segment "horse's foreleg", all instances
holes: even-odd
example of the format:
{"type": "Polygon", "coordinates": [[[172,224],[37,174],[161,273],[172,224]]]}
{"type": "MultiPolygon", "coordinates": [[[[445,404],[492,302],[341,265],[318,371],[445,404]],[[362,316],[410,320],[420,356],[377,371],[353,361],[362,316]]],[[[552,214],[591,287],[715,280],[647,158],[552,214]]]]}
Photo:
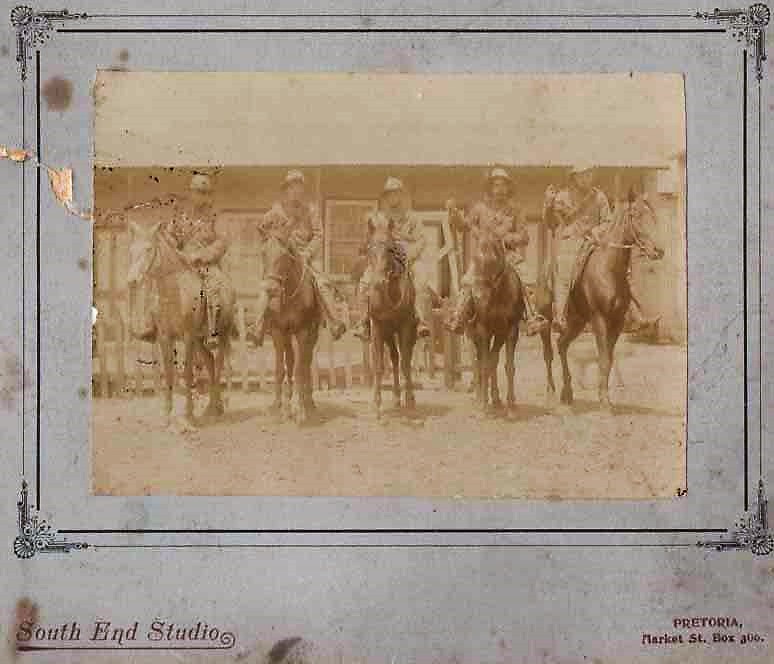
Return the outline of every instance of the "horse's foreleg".
{"type": "Polygon", "coordinates": [[[161,353],[161,358],[164,375],[164,388],[162,410],[162,417],[168,420],[172,412],[173,406],[174,389],[176,380],[176,369],[174,361],[174,342],[168,338],[164,338],[159,341],[161,353]]]}
{"type": "Polygon", "coordinates": [[[592,317],[591,322],[592,327],[595,337],[598,356],[598,398],[603,409],[610,410],[612,407],[609,396],[609,376],[611,368],[612,352],[611,353],[608,323],[603,315],[599,313],[592,317]]]}
{"type": "Polygon", "coordinates": [[[607,318],[601,314],[596,315],[591,321],[596,340],[598,356],[598,395],[600,404],[604,410],[611,411],[612,407],[609,394],[609,378],[613,363],[613,356],[614,348],[622,327],[622,321],[614,312],[607,318]]]}
{"type": "Polygon", "coordinates": [[[280,331],[273,331],[272,338],[274,349],[275,360],[274,383],[274,400],[270,408],[272,412],[282,413],[282,400],[283,386],[285,378],[284,343],[280,331]]]}
{"type": "Polygon", "coordinates": [[[308,411],[314,411],[316,407],[313,397],[313,387],[311,371],[311,367],[314,360],[314,355],[319,333],[319,326],[316,324],[309,328],[302,356],[302,361],[304,381],[303,396],[306,407],[308,411]]]}
{"type": "Polygon", "coordinates": [[[494,336],[491,348],[489,352],[488,363],[489,381],[491,393],[491,403],[494,408],[498,409],[502,407],[502,403],[499,390],[498,381],[498,368],[501,349],[506,340],[505,336],[499,334],[494,336]]]}
{"type": "Polygon", "coordinates": [[[569,316],[566,330],[562,333],[558,342],[558,349],[562,366],[563,376],[563,384],[560,399],[562,404],[571,404],[573,400],[572,379],[569,367],[567,355],[569,347],[572,342],[580,333],[583,329],[585,322],[582,318],[575,316],[569,316]]]}
{"type": "Polygon", "coordinates": [[[294,397],[295,369],[295,354],[292,335],[288,335],[285,340],[283,352],[285,364],[285,389],[283,397],[283,402],[284,412],[287,418],[291,416],[294,397]]]}
{"type": "MultiPolygon", "coordinates": [[[[203,359],[209,378],[209,401],[204,413],[206,416],[215,416],[223,414],[223,407],[220,394],[220,378],[218,368],[219,361],[214,357],[212,352],[205,346],[203,338],[196,338],[196,349],[203,359]]],[[[220,364],[222,369],[222,358],[220,364]]],[[[219,356],[222,353],[218,352],[219,356]]]]}
{"type": "Polygon", "coordinates": [[[404,396],[404,404],[407,409],[413,409],[416,404],[414,390],[412,371],[412,359],[416,342],[416,333],[413,326],[404,326],[399,336],[400,352],[400,361],[404,382],[403,390],[404,396]]]}
{"type": "Polygon", "coordinates": [[[372,342],[371,346],[372,352],[373,376],[373,407],[377,417],[381,416],[381,387],[383,375],[384,356],[383,349],[384,340],[382,336],[380,325],[376,324],[372,326],[372,342]]]}
{"type": "Polygon", "coordinates": [[[546,398],[548,406],[553,406],[555,402],[556,388],[554,380],[552,365],[553,359],[553,348],[550,325],[547,330],[543,330],[540,334],[543,351],[543,356],[546,373],[546,398]]]}
{"type": "Polygon", "coordinates": [[[184,415],[187,425],[193,425],[194,405],[193,399],[194,377],[195,341],[192,335],[188,335],[184,341],[185,350],[184,355],[185,364],[184,371],[185,393],[185,411],[184,415]]]}
{"type": "Polygon", "coordinates": [[[509,408],[513,408],[515,404],[515,353],[518,337],[514,330],[507,337],[505,345],[505,368],[507,387],[506,403],[509,408]]]}
{"type": "Polygon", "coordinates": [[[306,369],[308,360],[311,364],[311,354],[309,351],[309,338],[310,334],[308,329],[303,329],[296,333],[296,340],[297,356],[295,356],[295,366],[296,400],[297,403],[296,414],[298,424],[304,424],[308,418],[308,404],[306,378],[307,373],[306,369]]]}
{"type": "Polygon", "coordinates": [[[480,408],[484,409],[487,403],[488,381],[488,373],[487,369],[488,361],[488,344],[483,335],[476,337],[474,341],[476,353],[476,387],[477,401],[480,408]]]}
{"type": "Polygon", "coordinates": [[[400,407],[401,403],[400,374],[400,361],[396,336],[392,334],[386,342],[389,348],[393,377],[393,405],[396,409],[400,407]]]}

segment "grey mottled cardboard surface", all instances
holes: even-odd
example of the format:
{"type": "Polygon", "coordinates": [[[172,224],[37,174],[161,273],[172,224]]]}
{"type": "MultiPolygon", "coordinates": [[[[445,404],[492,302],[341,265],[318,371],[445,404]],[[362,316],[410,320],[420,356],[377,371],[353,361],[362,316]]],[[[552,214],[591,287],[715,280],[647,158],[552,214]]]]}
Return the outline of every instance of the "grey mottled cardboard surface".
{"type": "MultiPolygon", "coordinates": [[[[320,654],[353,662],[472,662],[771,661],[769,645],[688,647],[642,646],[642,632],[671,632],[674,617],[733,616],[748,630],[774,639],[774,561],[742,551],[720,553],[692,546],[703,535],[680,533],[593,533],[286,535],[225,534],[65,535],[90,542],[90,550],[18,560],[12,553],[22,458],[20,440],[24,429],[26,475],[34,481],[35,379],[40,373],[41,513],[57,529],[488,529],[730,529],[743,507],[742,100],[742,47],[727,33],[548,34],[358,33],[340,34],[59,34],[41,48],[41,79],[59,76],[74,83],[71,105],[60,112],[41,107],[42,158],[47,164],[73,167],[75,201],[91,207],[92,85],[96,68],[116,65],[121,49],[129,50],[131,69],[353,71],[390,70],[433,72],[649,71],[685,73],[687,106],[689,335],[688,495],[668,502],[427,501],[410,499],[192,498],[102,498],[89,496],[89,400],[78,393],[90,385],[90,272],[77,264],[91,253],[91,225],[64,212],[41,180],[41,367],[35,365],[35,172],[27,162],[26,191],[21,190],[21,165],[0,161],[4,228],[0,347],[8,360],[1,380],[13,398],[0,415],[4,551],[1,629],[5,635],[17,598],[28,595],[39,607],[42,623],[112,619],[116,624],[160,618],[189,624],[201,620],[235,632],[238,647],[225,653],[53,653],[20,655],[42,661],[90,661],[229,658],[246,649],[256,659],[283,637],[301,636],[318,645],[320,654]],[[103,548],[103,544],[306,544],[305,548],[103,548]]],[[[368,27],[506,26],[706,28],[715,26],[688,16],[713,8],[682,3],[426,3],[369,6],[372,13],[493,12],[685,13],[686,17],[639,19],[414,18],[126,19],[121,27],[225,27],[298,25],[368,27]]],[[[748,273],[750,496],[757,484],[759,403],[758,213],[756,149],[750,149],[748,273]]],[[[13,32],[6,21],[1,33],[0,143],[19,147],[24,113],[27,147],[35,148],[34,59],[22,108],[13,32]]],[[[91,14],[277,11],[265,3],[84,3],[66,8],[91,14]]],[[[771,213],[771,99],[774,61],[768,61],[762,82],[763,296],[767,302],[774,290],[767,255],[767,220],[771,213]]],[[[288,11],[366,11],[355,3],[282,3],[288,11]]],[[[757,146],[757,84],[749,68],[749,146],[757,146]]],[[[95,18],[66,27],[116,27],[115,20],[95,18]]],[[[764,477],[772,484],[771,447],[764,444],[764,477]]],[[[764,340],[764,377],[772,358],[764,340]]],[[[763,332],[771,328],[771,318],[764,313],[763,332]]]]}

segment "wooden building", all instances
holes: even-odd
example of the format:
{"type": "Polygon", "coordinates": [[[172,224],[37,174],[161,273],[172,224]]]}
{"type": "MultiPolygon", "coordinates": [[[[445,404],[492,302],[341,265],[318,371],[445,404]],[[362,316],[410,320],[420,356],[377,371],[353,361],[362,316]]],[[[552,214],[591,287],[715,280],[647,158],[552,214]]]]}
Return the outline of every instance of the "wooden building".
{"type": "MultiPolygon", "coordinates": [[[[455,281],[444,246],[450,238],[444,236],[445,202],[450,196],[466,206],[481,197],[487,166],[320,165],[303,167],[309,198],[319,208],[324,230],[324,246],[319,266],[332,276],[343,294],[351,295],[358,254],[365,233],[364,216],[375,205],[385,179],[390,175],[402,178],[414,208],[421,218],[428,245],[418,264],[439,296],[448,296],[454,291],[455,281]]],[[[633,186],[645,192],[658,214],[656,237],[666,251],[664,260],[656,263],[635,258],[633,269],[633,287],[648,316],[662,315],[661,334],[677,342],[686,341],[684,170],[684,159],[679,155],[673,161],[632,166],[602,164],[597,170],[596,185],[604,190],[613,204],[633,186]]],[[[128,238],[127,220],[149,224],[159,219],[159,210],[136,210],[127,215],[110,215],[110,211],[170,193],[185,193],[191,173],[191,168],[127,168],[113,167],[94,170],[95,206],[98,213],[94,231],[94,294],[96,307],[108,318],[126,315],[127,290],[126,286],[128,238]]],[[[240,300],[249,307],[257,297],[261,270],[255,222],[280,194],[279,184],[289,166],[226,167],[216,171],[214,202],[218,212],[220,232],[230,241],[224,265],[233,278],[240,300]]],[[[567,166],[543,167],[514,165],[508,168],[516,182],[516,199],[526,208],[531,239],[523,270],[526,282],[533,283],[545,257],[545,242],[540,221],[544,191],[549,184],[562,184],[566,178],[567,166]]],[[[462,237],[460,262],[464,269],[467,242],[462,237]]]]}

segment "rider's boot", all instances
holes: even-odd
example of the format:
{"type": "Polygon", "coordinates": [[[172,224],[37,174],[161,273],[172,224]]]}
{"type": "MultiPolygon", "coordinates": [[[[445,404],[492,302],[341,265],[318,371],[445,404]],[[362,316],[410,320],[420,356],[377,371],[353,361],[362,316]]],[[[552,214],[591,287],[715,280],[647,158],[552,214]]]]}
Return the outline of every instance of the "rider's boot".
{"type": "Polygon", "coordinates": [[[456,334],[460,334],[464,331],[465,326],[472,316],[471,308],[472,306],[472,294],[470,289],[466,288],[461,291],[459,300],[451,315],[450,319],[444,321],[445,327],[456,334]]]}
{"type": "Polygon", "coordinates": [[[431,332],[430,328],[427,323],[427,317],[432,308],[432,303],[429,294],[424,292],[421,288],[415,299],[415,315],[417,322],[417,336],[420,338],[426,338],[430,336],[431,332]]]}
{"type": "Polygon", "coordinates": [[[338,316],[336,312],[335,303],[332,291],[325,280],[318,277],[315,282],[319,299],[323,313],[328,325],[329,331],[334,341],[340,339],[346,331],[346,325],[338,316]]]}
{"type": "Polygon", "coordinates": [[[527,293],[525,291],[524,296],[524,300],[526,319],[526,332],[529,337],[542,332],[548,327],[548,320],[541,314],[535,310],[527,293]]]}
{"type": "Polygon", "coordinates": [[[365,274],[358,287],[358,302],[359,308],[362,313],[361,318],[353,328],[353,335],[365,342],[369,342],[371,338],[371,324],[369,310],[369,302],[368,291],[369,285],[365,274]]]}

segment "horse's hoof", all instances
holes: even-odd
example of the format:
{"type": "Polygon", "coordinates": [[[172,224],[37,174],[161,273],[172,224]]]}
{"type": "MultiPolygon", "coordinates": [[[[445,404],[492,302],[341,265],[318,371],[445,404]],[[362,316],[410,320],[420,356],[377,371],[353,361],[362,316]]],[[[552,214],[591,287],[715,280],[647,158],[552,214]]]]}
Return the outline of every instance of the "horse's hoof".
{"type": "Polygon", "coordinates": [[[210,417],[218,417],[224,415],[224,405],[221,403],[211,403],[205,408],[204,415],[210,417]]]}
{"type": "Polygon", "coordinates": [[[269,406],[268,411],[271,414],[279,414],[282,410],[282,406],[281,402],[277,401],[275,401],[269,406]]]}
{"type": "Polygon", "coordinates": [[[184,434],[191,433],[197,430],[198,428],[196,424],[190,416],[185,416],[179,417],[171,421],[169,426],[172,431],[177,434],[184,434]]]}
{"type": "Polygon", "coordinates": [[[416,400],[414,395],[406,395],[404,398],[404,408],[414,410],[416,406],[416,400]]]}
{"type": "Polygon", "coordinates": [[[557,396],[555,391],[546,391],[545,401],[546,407],[550,409],[556,407],[558,401],[557,396]]]}
{"type": "Polygon", "coordinates": [[[602,401],[600,404],[600,410],[603,414],[608,415],[615,415],[615,409],[613,405],[610,401],[602,401]]]}
{"type": "Polygon", "coordinates": [[[560,416],[572,415],[573,411],[571,405],[567,403],[562,402],[556,406],[554,410],[554,413],[560,416]]]}

